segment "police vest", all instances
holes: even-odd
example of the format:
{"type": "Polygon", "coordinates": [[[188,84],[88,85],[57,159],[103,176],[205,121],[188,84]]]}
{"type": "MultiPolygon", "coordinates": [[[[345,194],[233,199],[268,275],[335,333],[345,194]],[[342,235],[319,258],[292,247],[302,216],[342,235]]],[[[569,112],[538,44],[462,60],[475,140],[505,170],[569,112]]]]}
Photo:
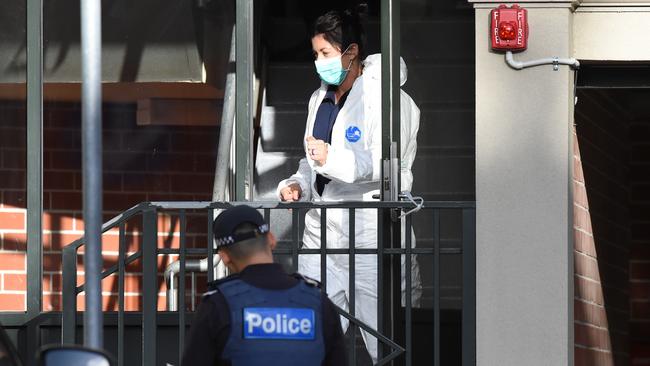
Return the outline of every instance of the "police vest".
{"type": "Polygon", "coordinates": [[[321,365],[325,354],[323,333],[322,302],[320,289],[301,280],[294,287],[284,290],[271,290],[254,287],[239,279],[233,279],[217,285],[218,290],[222,293],[229,306],[231,322],[231,333],[220,358],[231,361],[232,366],[282,365],[311,366],[321,365]]]}

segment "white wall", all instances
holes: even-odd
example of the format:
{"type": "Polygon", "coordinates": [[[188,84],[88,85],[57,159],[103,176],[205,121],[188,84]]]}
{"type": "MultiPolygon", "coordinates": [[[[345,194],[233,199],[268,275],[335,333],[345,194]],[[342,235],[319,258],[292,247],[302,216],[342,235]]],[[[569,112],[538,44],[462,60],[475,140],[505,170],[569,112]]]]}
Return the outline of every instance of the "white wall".
{"type": "Polygon", "coordinates": [[[584,60],[613,61],[645,61],[650,60],[650,7],[630,6],[626,7],[618,6],[591,6],[591,4],[582,4],[576,11],[574,18],[574,57],[584,60]]]}
{"type": "MultiPolygon", "coordinates": [[[[572,218],[569,214],[571,163],[570,129],[573,119],[573,73],[566,65],[554,72],[551,65],[518,71],[510,69],[504,62],[504,55],[489,51],[488,29],[489,13],[494,4],[476,4],[476,183],[477,215],[477,364],[488,366],[528,365],[573,365],[573,332],[572,243],[571,236],[572,218]]],[[[568,57],[572,55],[573,14],[570,3],[527,4],[531,32],[528,51],[516,55],[515,59],[526,60],[545,57],[568,57]]]]}

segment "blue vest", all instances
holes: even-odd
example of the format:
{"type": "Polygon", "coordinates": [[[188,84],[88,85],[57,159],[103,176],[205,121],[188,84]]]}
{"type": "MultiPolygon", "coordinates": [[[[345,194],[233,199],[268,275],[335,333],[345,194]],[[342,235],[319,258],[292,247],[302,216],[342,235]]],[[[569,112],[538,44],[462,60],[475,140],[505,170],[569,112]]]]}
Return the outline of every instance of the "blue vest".
{"type": "Polygon", "coordinates": [[[296,286],[285,290],[271,290],[258,288],[248,284],[240,279],[234,279],[218,284],[218,289],[224,296],[230,308],[231,332],[221,357],[224,360],[231,360],[232,366],[291,365],[318,366],[322,364],[325,354],[322,312],[321,292],[319,288],[308,284],[301,279],[296,286]]]}

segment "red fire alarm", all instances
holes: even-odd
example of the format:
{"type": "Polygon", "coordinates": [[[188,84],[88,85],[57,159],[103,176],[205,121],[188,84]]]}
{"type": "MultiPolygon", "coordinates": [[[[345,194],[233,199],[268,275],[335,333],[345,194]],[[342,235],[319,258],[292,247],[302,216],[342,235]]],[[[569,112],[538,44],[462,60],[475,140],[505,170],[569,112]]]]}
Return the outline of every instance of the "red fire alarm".
{"type": "Polygon", "coordinates": [[[490,25],[491,41],[492,50],[513,51],[524,51],[527,47],[528,30],[527,15],[527,10],[515,4],[510,7],[502,4],[498,8],[491,10],[491,21],[490,25]]]}

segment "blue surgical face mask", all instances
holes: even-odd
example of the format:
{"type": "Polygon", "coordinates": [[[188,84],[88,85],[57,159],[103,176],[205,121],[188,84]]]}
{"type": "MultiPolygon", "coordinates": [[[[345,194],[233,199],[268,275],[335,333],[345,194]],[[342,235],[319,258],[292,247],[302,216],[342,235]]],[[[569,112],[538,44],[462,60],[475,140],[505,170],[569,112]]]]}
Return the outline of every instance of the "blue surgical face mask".
{"type": "Polygon", "coordinates": [[[350,64],[347,69],[343,69],[341,56],[346,53],[347,49],[341,55],[334,57],[327,58],[320,60],[315,61],[316,70],[320,77],[322,81],[329,85],[333,85],[337,86],[341,84],[345,78],[350,68],[352,61],[350,61],[350,64]]]}

